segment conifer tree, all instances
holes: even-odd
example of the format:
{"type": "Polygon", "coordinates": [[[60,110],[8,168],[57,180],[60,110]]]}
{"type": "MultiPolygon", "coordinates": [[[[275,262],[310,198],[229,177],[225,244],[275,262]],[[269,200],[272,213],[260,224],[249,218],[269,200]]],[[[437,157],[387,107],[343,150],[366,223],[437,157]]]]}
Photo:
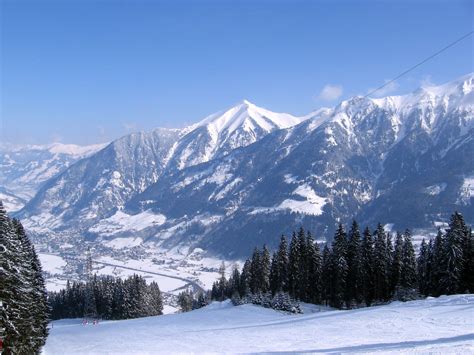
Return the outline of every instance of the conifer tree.
{"type": "Polygon", "coordinates": [[[294,232],[290,244],[289,258],[288,271],[288,286],[289,292],[291,296],[297,298],[296,296],[298,291],[298,284],[301,278],[300,275],[299,264],[300,266],[300,250],[299,248],[300,244],[298,238],[294,232]]]}
{"type": "Polygon", "coordinates": [[[460,213],[456,212],[451,217],[451,219],[448,230],[447,230],[442,250],[441,271],[441,278],[440,282],[442,288],[447,294],[451,294],[461,292],[462,282],[462,277],[464,266],[464,257],[463,252],[466,241],[469,237],[469,230],[465,224],[463,216],[460,213]]]}
{"type": "Polygon", "coordinates": [[[374,255],[372,234],[367,226],[363,233],[363,237],[361,245],[361,293],[365,302],[367,306],[371,305],[374,299],[374,290],[373,263],[374,255]]]}
{"type": "Polygon", "coordinates": [[[347,237],[342,225],[340,224],[335,234],[332,246],[331,261],[331,269],[333,278],[333,285],[330,301],[331,305],[340,309],[345,300],[346,292],[346,286],[348,270],[347,257],[347,237]]]}
{"type": "Polygon", "coordinates": [[[354,220],[348,235],[347,260],[348,267],[346,301],[347,299],[347,307],[350,308],[353,301],[356,304],[362,302],[362,296],[360,292],[361,284],[360,276],[361,274],[361,255],[360,251],[361,245],[361,238],[358,223],[354,220]]]}
{"type": "Polygon", "coordinates": [[[430,261],[431,269],[429,283],[429,294],[434,296],[438,296],[442,294],[440,281],[442,276],[443,262],[444,237],[440,229],[438,229],[438,232],[435,238],[432,246],[432,250],[430,254],[430,261]]]}
{"type": "Polygon", "coordinates": [[[270,291],[270,266],[271,264],[270,253],[266,245],[264,245],[263,248],[260,260],[260,266],[259,268],[260,278],[259,282],[260,286],[260,290],[265,293],[266,292],[270,291]]]}
{"type": "Polygon", "coordinates": [[[411,239],[411,234],[409,230],[406,230],[403,236],[402,262],[402,266],[400,280],[400,286],[405,289],[414,289],[416,286],[416,260],[415,253],[411,239]]]}
{"type": "Polygon", "coordinates": [[[322,262],[322,273],[321,277],[322,281],[321,296],[327,306],[329,298],[332,293],[332,282],[333,278],[331,274],[331,253],[327,244],[323,247],[322,262]]]}
{"type": "Polygon", "coordinates": [[[11,220],[8,216],[0,200],[0,299],[3,303],[0,327],[4,329],[4,348],[6,354],[20,354],[39,353],[46,340],[48,334],[47,327],[49,310],[46,301],[46,292],[40,263],[36,253],[21,224],[18,220],[11,220]]]}
{"type": "Polygon", "coordinates": [[[272,256],[271,262],[270,273],[270,290],[272,293],[274,296],[281,286],[279,281],[280,277],[278,267],[278,256],[277,252],[274,252],[272,256]]]}
{"type": "Polygon", "coordinates": [[[390,275],[390,279],[391,293],[395,292],[398,285],[399,287],[401,277],[402,269],[402,264],[403,246],[404,242],[402,233],[397,232],[396,235],[393,254],[392,259],[390,275]]]}
{"type": "Polygon", "coordinates": [[[420,293],[424,295],[428,295],[428,285],[429,279],[428,274],[429,252],[428,246],[423,238],[420,248],[419,254],[417,260],[417,273],[418,285],[420,293]]]}
{"type": "Polygon", "coordinates": [[[289,292],[288,277],[289,260],[288,253],[288,244],[285,236],[282,235],[281,237],[279,246],[277,254],[278,259],[277,262],[278,286],[277,291],[282,291],[289,292]]]}
{"type": "Polygon", "coordinates": [[[307,268],[308,262],[307,243],[305,229],[301,226],[297,234],[297,238],[299,254],[297,269],[298,269],[298,278],[295,297],[303,301],[307,300],[307,291],[309,283],[309,274],[307,268]]]}
{"type": "Polygon", "coordinates": [[[374,254],[374,265],[373,263],[374,271],[374,298],[378,300],[382,300],[384,301],[389,299],[390,292],[389,291],[389,269],[390,269],[388,248],[386,243],[387,241],[387,237],[383,227],[379,222],[375,233],[374,254]]]}
{"type": "Polygon", "coordinates": [[[320,249],[318,245],[314,240],[310,232],[307,232],[306,245],[307,264],[306,268],[308,275],[308,283],[306,293],[307,297],[307,301],[314,303],[321,303],[321,286],[322,259],[320,249]]]}

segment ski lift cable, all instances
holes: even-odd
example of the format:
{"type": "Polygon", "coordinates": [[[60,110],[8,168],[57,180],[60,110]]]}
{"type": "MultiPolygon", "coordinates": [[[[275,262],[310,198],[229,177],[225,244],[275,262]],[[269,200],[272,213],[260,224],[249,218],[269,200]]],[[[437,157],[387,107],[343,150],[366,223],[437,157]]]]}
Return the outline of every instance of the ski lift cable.
{"type": "Polygon", "coordinates": [[[441,49],[434,53],[424,59],[401,73],[394,78],[386,82],[382,85],[371,91],[363,97],[366,98],[390,84],[394,82],[403,76],[420,66],[442,53],[470,36],[474,34],[474,31],[471,31],[458,38],[441,49]]]}

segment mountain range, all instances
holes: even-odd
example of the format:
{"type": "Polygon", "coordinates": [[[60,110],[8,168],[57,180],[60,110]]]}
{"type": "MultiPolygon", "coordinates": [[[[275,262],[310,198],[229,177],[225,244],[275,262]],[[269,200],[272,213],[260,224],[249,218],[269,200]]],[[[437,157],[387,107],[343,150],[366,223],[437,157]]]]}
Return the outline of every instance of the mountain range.
{"type": "MultiPolygon", "coordinates": [[[[140,247],[155,246],[170,249],[180,246],[199,247],[213,254],[236,258],[246,255],[257,244],[275,245],[281,234],[287,234],[302,225],[311,230],[319,240],[329,240],[338,223],[349,223],[354,217],[363,225],[374,225],[381,220],[389,229],[422,228],[432,230],[446,222],[454,209],[462,212],[469,223],[474,222],[474,75],[470,74],[443,85],[421,88],[407,95],[380,98],[354,97],[331,108],[323,108],[301,117],[265,110],[245,100],[228,109],[209,116],[197,124],[181,129],[158,129],[124,136],[106,145],[85,148],[82,155],[55,155],[54,166],[42,181],[33,178],[34,184],[14,176],[30,176],[27,167],[38,162],[50,165],[52,158],[39,158],[31,152],[22,159],[4,149],[0,155],[2,170],[0,185],[28,203],[15,215],[22,219],[27,229],[45,242],[54,235],[55,243],[88,240],[106,248],[114,241],[138,238],[140,247]]],[[[121,243],[122,250],[138,247],[121,243]]]]}

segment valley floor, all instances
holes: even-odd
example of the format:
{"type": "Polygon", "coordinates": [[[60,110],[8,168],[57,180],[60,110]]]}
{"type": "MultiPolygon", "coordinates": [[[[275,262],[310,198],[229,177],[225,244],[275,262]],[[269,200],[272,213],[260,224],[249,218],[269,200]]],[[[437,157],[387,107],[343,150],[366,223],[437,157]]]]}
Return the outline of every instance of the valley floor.
{"type": "Polygon", "coordinates": [[[474,295],[453,295],[404,303],[394,302],[388,305],[347,311],[325,311],[301,315],[289,315],[251,305],[234,307],[228,302],[214,303],[202,309],[187,313],[120,321],[104,321],[97,325],[82,326],[81,320],[63,320],[54,322],[44,351],[44,355],[59,354],[139,354],[204,352],[227,353],[289,352],[342,353],[358,352],[363,353],[456,353],[461,354],[474,353],[474,295]]]}

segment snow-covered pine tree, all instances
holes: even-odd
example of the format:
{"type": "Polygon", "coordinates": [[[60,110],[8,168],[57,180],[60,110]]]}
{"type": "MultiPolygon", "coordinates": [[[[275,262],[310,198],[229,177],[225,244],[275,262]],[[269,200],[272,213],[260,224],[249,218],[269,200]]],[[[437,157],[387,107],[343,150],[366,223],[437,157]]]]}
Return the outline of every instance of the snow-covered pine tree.
{"type": "Polygon", "coordinates": [[[41,348],[44,344],[47,336],[48,308],[46,302],[46,292],[40,263],[33,246],[26,235],[22,225],[19,221],[9,219],[3,206],[0,200],[0,299],[2,303],[2,315],[0,327],[4,328],[5,335],[4,344],[5,354],[39,353],[41,348]]]}
{"type": "Polygon", "coordinates": [[[442,249],[441,274],[440,285],[445,294],[451,294],[459,292],[463,292],[462,287],[462,278],[464,266],[465,266],[463,253],[465,245],[467,239],[470,238],[468,229],[461,214],[456,211],[451,217],[450,223],[444,239],[444,243],[442,249]]]}
{"type": "Polygon", "coordinates": [[[34,301],[29,305],[29,314],[33,320],[30,324],[31,334],[31,340],[33,349],[39,349],[45,344],[48,333],[47,324],[48,326],[48,315],[50,311],[47,301],[47,296],[45,284],[42,272],[42,267],[33,245],[27,236],[22,224],[19,220],[13,219],[12,222],[17,236],[23,249],[27,261],[25,277],[28,281],[30,287],[28,288],[29,298],[34,301]]]}

